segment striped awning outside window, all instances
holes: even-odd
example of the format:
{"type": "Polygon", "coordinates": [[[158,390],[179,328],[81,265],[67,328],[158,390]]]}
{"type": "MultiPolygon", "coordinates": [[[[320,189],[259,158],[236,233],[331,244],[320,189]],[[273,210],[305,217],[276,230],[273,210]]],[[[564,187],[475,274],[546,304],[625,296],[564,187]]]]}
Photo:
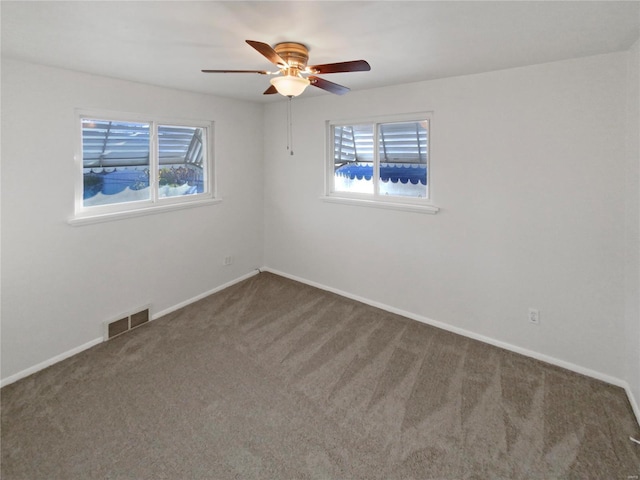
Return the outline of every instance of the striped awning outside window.
{"type": "MultiPolygon", "coordinates": [[[[84,168],[145,166],[149,164],[150,136],[150,123],[142,123],[106,120],[82,119],[82,142],[83,164],[84,168]]],[[[190,164],[201,166],[203,158],[202,128],[193,127],[158,125],[158,137],[159,161],[160,165],[171,165],[190,164]]]]}
{"type": "MultiPolygon", "coordinates": [[[[378,124],[379,156],[381,162],[392,163],[427,163],[428,141],[428,125],[426,121],[388,123],[378,124]]],[[[374,153],[373,143],[374,139],[373,124],[363,125],[335,126],[334,131],[334,155],[335,163],[360,162],[373,162],[374,153]]]]}

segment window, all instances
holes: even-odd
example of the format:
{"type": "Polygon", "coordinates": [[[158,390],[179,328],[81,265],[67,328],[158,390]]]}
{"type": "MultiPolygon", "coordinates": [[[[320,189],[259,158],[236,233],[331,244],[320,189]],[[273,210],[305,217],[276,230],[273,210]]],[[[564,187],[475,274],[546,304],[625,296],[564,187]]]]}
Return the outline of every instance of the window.
{"type": "Polygon", "coordinates": [[[143,120],[126,115],[115,116],[86,114],[82,113],[79,117],[80,137],[78,159],[81,164],[76,191],[76,217],[89,217],[99,215],[141,211],[197,203],[213,198],[211,141],[212,135],[212,122],[198,122],[143,120]]]}
{"type": "Polygon", "coordinates": [[[376,121],[329,122],[329,159],[327,173],[328,196],[346,199],[360,199],[388,203],[427,204],[429,199],[429,180],[430,114],[416,114],[409,116],[387,118],[376,121]]]}

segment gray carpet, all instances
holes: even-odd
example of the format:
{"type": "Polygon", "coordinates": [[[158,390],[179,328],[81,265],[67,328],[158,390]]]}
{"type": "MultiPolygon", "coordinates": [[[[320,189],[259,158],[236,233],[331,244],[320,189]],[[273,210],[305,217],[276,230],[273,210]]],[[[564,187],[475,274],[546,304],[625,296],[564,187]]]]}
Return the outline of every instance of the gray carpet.
{"type": "Polygon", "coordinates": [[[622,389],[270,274],[263,273],[2,389],[2,480],[150,479],[625,479],[640,475],[640,448],[629,441],[629,435],[640,436],[629,403],[622,389]]]}

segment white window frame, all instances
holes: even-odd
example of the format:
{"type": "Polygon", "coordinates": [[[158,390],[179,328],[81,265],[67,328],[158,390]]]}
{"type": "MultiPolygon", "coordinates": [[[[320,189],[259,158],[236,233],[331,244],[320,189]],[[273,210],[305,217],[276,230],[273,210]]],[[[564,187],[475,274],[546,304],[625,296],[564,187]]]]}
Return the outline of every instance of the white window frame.
{"type": "Polygon", "coordinates": [[[433,202],[432,178],[433,179],[431,156],[433,112],[417,112],[411,113],[371,117],[326,121],[325,188],[325,193],[322,199],[328,202],[392,209],[435,214],[440,210],[433,202]],[[379,124],[422,121],[427,119],[429,126],[427,148],[427,197],[422,198],[380,195],[378,177],[380,161],[379,150],[379,124]],[[334,150],[334,128],[351,125],[373,125],[374,164],[372,177],[374,189],[373,194],[339,191],[335,191],[334,150]]]}
{"type": "Polygon", "coordinates": [[[167,211],[219,203],[222,201],[216,197],[214,150],[214,122],[210,120],[183,119],[122,112],[77,109],[75,116],[76,137],[75,148],[74,214],[67,222],[72,225],[81,225],[151,214],[167,211]],[[84,191],[82,119],[90,119],[146,123],[150,124],[149,181],[151,196],[146,200],[91,206],[84,206],[83,195],[84,191]],[[159,175],[158,142],[157,134],[158,126],[177,126],[202,128],[205,133],[203,140],[206,159],[203,165],[207,191],[199,194],[168,197],[159,197],[158,179],[159,175]]]}

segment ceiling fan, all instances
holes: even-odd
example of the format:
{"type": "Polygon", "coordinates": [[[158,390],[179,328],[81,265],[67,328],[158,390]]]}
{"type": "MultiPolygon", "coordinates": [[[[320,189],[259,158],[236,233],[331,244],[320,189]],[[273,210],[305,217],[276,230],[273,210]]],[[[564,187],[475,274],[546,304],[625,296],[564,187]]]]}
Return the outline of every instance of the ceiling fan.
{"type": "Polygon", "coordinates": [[[308,49],[305,45],[295,42],[285,42],[276,44],[273,48],[265,43],[246,39],[247,43],[278,67],[278,71],[252,70],[216,70],[202,69],[203,73],[251,73],[265,75],[280,75],[270,80],[271,86],[264,93],[265,95],[279,93],[285,96],[291,97],[300,95],[308,85],[312,85],[332,93],[340,95],[348,92],[350,88],[328,81],[315,75],[322,74],[363,71],[370,71],[370,65],[364,60],[360,60],[308,66],[308,49]]]}

